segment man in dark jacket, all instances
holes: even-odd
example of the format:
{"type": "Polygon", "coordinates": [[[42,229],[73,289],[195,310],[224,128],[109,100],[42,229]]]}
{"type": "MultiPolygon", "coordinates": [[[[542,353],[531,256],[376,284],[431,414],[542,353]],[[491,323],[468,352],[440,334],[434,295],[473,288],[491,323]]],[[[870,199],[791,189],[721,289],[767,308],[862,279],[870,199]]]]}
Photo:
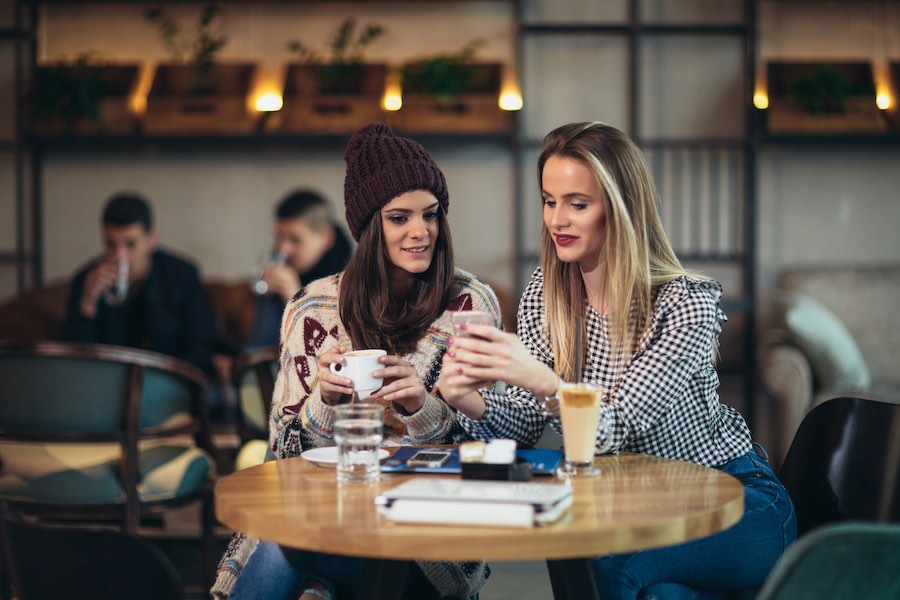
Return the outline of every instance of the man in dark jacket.
{"type": "Polygon", "coordinates": [[[254,290],[261,295],[253,328],[247,347],[249,349],[278,344],[281,318],[285,304],[306,284],[317,279],[340,272],[344,267],[352,252],[351,244],[345,233],[335,225],[329,213],[327,202],[323,196],[311,190],[299,190],[288,195],[277,206],[275,215],[273,260],[263,269],[254,285],[254,290]]]}
{"type": "Polygon", "coordinates": [[[193,263],[158,248],[157,235],[153,228],[151,209],[146,200],[137,194],[121,193],[109,198],[101,218],[104,253],[81,269],[71,284],[64,327],[64,338],[73,341],[113,344],[151,350],[176,357],[194,364],[211,377],[215,378],[212,355],[219,336],[214,314],[197,269],[193,263]]]}

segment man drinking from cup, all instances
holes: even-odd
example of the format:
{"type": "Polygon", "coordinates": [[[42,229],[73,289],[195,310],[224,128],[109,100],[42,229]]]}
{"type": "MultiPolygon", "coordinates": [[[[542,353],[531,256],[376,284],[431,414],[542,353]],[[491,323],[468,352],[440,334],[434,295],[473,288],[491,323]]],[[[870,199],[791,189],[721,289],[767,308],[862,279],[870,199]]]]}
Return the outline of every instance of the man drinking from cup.
{"type": "Polygon", "coordinates": [[[104,252],[80,270],[71,284],[64,327],[64,338],[71,341],[112,344],[156,351],[190,362],[212,376],[214,372],[212,358],[213,348],[219,337],[210,301],[201,283],[197,267],[193,263],[158,248],[158,238],[153,226],[151,207],[144,198],[134,193],[119,193],[109,199],[102,213],[101,226],[104,252]]]}

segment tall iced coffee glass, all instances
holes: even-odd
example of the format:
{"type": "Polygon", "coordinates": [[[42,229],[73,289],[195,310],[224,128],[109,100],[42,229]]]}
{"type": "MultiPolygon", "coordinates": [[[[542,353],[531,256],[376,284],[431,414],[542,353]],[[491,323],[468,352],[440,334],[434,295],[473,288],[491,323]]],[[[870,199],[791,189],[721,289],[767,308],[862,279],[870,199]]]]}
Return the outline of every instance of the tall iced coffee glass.
{"type": "Polygon", "coordinates": [[[559,408],[564,446],[565,462],[558,474],[562,476],[571,476],[582,477],[599,475],[601,470],[593,465],[601,411],[602,386],[589,383],[566,384],[562,383],[559,392],[559,408]]]}

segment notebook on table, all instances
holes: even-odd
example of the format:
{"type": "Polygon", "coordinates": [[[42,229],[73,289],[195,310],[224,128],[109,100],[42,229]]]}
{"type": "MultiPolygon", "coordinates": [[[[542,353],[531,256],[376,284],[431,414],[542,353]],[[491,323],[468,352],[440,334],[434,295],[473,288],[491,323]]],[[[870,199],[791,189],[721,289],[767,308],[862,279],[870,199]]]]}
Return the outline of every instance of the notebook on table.
{"type": "Polygon", "coordinates": [[[504,527],[528,527],[550,523],[558,519],[572,503],[572,486],[564,483],[480,481],[423,477],[409,480],[379,495],[375,501],[380,513],[389,519],[398,522],[454,525],[463,524],[504,527]]]}
{"type": "MultiPolygon", "coordinates": [[[[439,474],[443,473],[458,474],[462,471],[458,449],[450,449],[415,446],[403,446],[398,449],[392,457],[382,463],[381,471],[387,473],[428,473],[439,474]],[[414,458],[419,452],[430,453],[449,453],[449,457],[442,464],[437,464],[440,460],[432,461],[421,461],[417,464],[408,464],[409,460],[414,458]]],[[[516,449],[516,455],[531,463],[534,475],[554,475],[562,460],[562,451],[557,449],[533,448],[531,449],[516,449]]]]}

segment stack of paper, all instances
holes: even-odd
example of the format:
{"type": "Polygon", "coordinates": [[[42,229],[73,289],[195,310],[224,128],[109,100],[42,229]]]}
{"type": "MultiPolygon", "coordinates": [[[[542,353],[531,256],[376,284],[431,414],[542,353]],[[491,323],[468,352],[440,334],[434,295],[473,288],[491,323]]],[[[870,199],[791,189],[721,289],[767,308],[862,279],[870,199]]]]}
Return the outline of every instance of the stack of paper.
{"type": "Polygon", "coordinates": [[[400,522],[456,525],[461,524],[507,527],[529,527],[552,522],[559,518],[572,503],[572,488],[568,484],[554,483],[481,481],[423,477],[409,480],[398,486],[385,492],[376,499],[380,512],[389,519],[400,522]]]}

